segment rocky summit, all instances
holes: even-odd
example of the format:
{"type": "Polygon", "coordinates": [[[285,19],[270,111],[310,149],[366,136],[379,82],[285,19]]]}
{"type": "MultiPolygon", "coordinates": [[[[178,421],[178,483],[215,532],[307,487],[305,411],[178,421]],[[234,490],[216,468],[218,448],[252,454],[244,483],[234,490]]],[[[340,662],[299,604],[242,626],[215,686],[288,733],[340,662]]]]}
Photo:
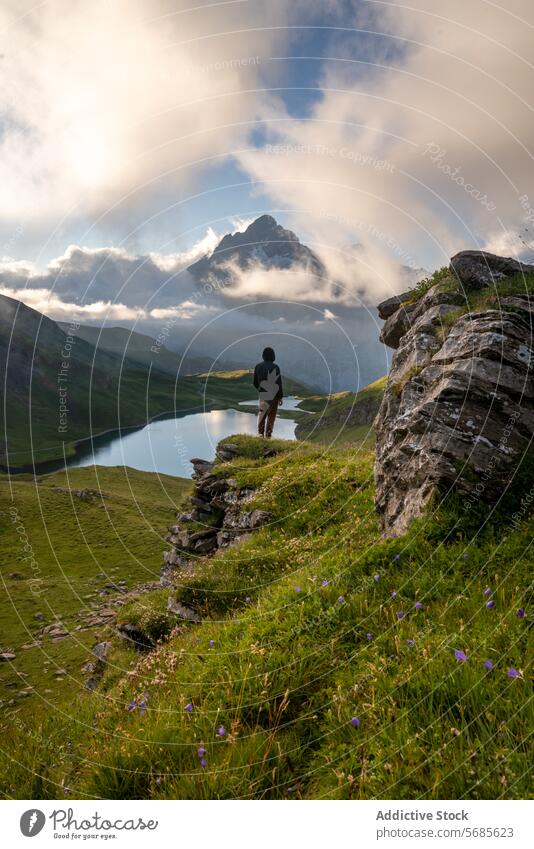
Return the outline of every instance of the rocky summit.
{"type": "Polygon", "coordinates": [[[225,235],[210,256],[203,257],[187,269],[197,283],[224,286],[231,284],[234,280],[237,272],[249,270],[254,266],[266,269],[276,269],[303,268],[315,275],[324,276],[326,272],[323,263],[311,249],[301,243],[295,233],[282,227],[271,215],[262,215],[249,225],[245,231],[225,235]]]}
{"type": "Polygon", "coordinates": [[[513,481],[529,450],[534,428],[534,385],[532,377],[532,300],[525,275],[534,273],[534,267],[484,252],[466,251],[454,256],[448,271],[443,270],[424,286],[386,301],[377,308],[385,322],[380,339],[395,351],[386,389],[376,421],[376,506],[386,535],[399,535],[436,498],[456,490],[468,510],[477,502],[494,504],[513,481]]]}

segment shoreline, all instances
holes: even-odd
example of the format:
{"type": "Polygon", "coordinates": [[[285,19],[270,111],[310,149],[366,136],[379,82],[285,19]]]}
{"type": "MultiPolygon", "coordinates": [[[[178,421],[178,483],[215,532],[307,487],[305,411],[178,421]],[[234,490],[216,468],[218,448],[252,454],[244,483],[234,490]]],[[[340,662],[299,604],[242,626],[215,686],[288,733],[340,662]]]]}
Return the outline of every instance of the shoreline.
{"type": "MultiPolygon", "coordinates": [[[[231,403],[213,401],[208,404],[204,404],[179,410],[164,411],[159,413],[142,423],[108,429],[66,444],[75,450],[66,457],[54,457],[48,460],[42,460],[36,463],[28,463],[17,466],[0,464],[0,473],[9,477],[23,475],[31,475],[35,477],[39,477],[54,473],[69,467],[69,462],[90,454],[94,452],[94,443],[101,440],[111,439],[120,435],[141,430],[154,422],[163,420],[184,418],[190,415],[216,411],[233,409],[238,412],[247,412],[253,415],[253,411],[245,410],[243,405],[239,402],[231,403]]],[[[288,413],[297,414],[295,421],[295,438],[298,442],[297,431],[300,415],[308,412],[303,410],[280,410],[282,418],[294,418],[288,413]]]]}

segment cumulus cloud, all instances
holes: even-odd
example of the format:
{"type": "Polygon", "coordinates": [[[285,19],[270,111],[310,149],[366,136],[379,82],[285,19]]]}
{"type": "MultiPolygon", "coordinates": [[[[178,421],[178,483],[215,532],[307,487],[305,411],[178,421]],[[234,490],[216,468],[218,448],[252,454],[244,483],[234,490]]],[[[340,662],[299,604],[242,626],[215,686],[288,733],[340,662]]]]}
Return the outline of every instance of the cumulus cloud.
{"type": "MultiPolygon", "coordinates": [[[[393,4],[351,4],[345,23],[366,30],[365,51],[355,40],[332,46],[332,61],[325,60],[318,99],[305,118],[294,118],[281,103],[270,103],[263,116],[269,129],[264,147],[239,154],[239,162],[254,179],[259,181],[276,204],[291,211],[294,230],[306,230],[314,241],[340,245],[342,239],[362,242],[378,255],[412,257],[417,265],[443,265],[451,254],[465,247],[485,247],[505,242],[519,254],[534,253],[534,243],[525,238],[512,241],[508,234],[522,231],[527,200],[534,207],[531,94],[534,82],[531,48],[533,20],[531,0],[512,0],[504,7],[484,0],[452,0],[445,6],[437,0],[401,0],[393,4]],[[388,33],[387,40],[371,32],[388,33]]],[[[401,283],[393,277],[388,288],[394,291],[401,283]]]]}
{"type": "Polygon", "coordinates": [[[88,0],[82,3],[59,0],[38,4],[25,0],[7,0],[0,6],[0,29],[4,35],[0,68],[0,219],[49,222],[55,215],[98,214],[117,204],[136,205],[158,186],[186,188],[198,169],[220,160],[244,140],[256,110],[258,72],[270,54],[274,39],[283,40],[283,29],[275,32],[269,24],[287,22],[287,4],[211,3],[193,5],[187,0],[88,0]]]}

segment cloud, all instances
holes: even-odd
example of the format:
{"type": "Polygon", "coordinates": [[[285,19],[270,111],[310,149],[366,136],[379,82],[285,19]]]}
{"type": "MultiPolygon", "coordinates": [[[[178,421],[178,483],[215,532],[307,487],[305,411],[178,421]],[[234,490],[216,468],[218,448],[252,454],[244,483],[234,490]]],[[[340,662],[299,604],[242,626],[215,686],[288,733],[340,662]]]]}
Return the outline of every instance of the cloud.
{"type": "MultiPolygon", "coordinates": [[[[49,293],[56,310],[60,301],[86,311],[90,305],[106,303],[141,310],[150,313],[153,309],[173,306],[182,301],[186,301],[197,289],[186,270],[189,264],[213,248],[222,237],[211,229],[189,250],[179,253],[165,254],[154,252],[141,255],[133,254],[123,248],[110,247],[90,248],[71,244],[62,255],[52,259],[43,270],[31,262],[11,260],[5,257],[0,263],[0,285],[17,293],[15,296],[26,302],[28,291],[44,290],[49,293]]],[[[49,308],[43,311],[50,315],[49,308]]]]}
{"type": "Polygon", "coordinates": [[[132,208],[158,187],[187,189],[199,168],[217,162],[247,138],[247,122],[255,118],[259,70],[270,54],[274,40],[281,41],[287,16],[284,3],[276,2],[262,7],[253,3],[190,4],[189,0],[86,0],[82,3],[54,0],[37,5],[27,0],[5,0],[0,9],[0,27],[4,35],[0,71],[0,220],[48,223],[59,215],[100,214],[117,204],[132,208]],[[269,26],[275,21],[282,29],[275,31],[269,26]]]}
{"type": "MultiPolygon", "coordinates": [[[[518,199],[526,193],[534,208],[534,173],[531,148],[533,69],[531,58],[533,20],[531,0],[513,0],[504,7],[484,0],[452,0],[445,6],[437,0],[401,0],[395,3],[351,4],[344,23],[368,31],[364,42],[333,42],[320,79],[321,93],[305,118],[293,118],[280,100],[264,111],[267,141],[261,148],[238,153],[239,163],[277,205],[290,211],[292,228],[309,233],[311,246],[321,242],[339,246],[344,241],[358,241],[386,256],[407,255],[419,265],[442,266],[457,249],[498,244],[521,229],[525,213],[518,199]],[[387,39],[371,33],[386,32],[387,39]]],[[[525,237],[518,250],[534,253],[534,243],[525,237]]],[[[376,284],[384,294],[387,286],[370,282],[371,292],[376,284]]],[[[392,279],[390,292],[401,283],[392,279]]]]}

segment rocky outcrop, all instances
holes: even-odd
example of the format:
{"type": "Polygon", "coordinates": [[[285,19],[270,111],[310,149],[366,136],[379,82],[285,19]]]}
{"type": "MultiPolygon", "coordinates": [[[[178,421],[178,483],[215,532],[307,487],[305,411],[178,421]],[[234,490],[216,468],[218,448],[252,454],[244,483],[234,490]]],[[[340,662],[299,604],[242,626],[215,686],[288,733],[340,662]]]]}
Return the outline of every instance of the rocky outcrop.
{"type": "Polygon", "coordinates": [[[481,289],[493,285],[506,278],[519,274],[534,274],[534,265],[529,265],[518,261],[512,258],[501,257],[485,251],[468,250],[459,253],[452,257],[450,264],[450,270],[466,290],[471,289],[481,289]]]}
{"type": "MultiPolygon", "coordinates": [[[[195,561],[198,557],[213,554],[219,549],[235,545],[244,541],[252,533],[271,520],[271,513],[257,509],[245,510],[246,506],[254,496],[254,490],[247,487],[240,487],[234,478],[213,474],[215,463],[196,457],[191,460],[194,470],[195,490],[188,503],[190,509],[177,513],[177,523],[169,528],[167,539],[172,548],[164,553],[164,565],[161,571],[161,586],[170,587],[184,570],[193,571],[195,561]]],[[[231,443],[224,443],[217,447],[216,461],[223,463],[235,458],[239,452],[239,447],[231,443]]],[[[182,616],[193,621],[190,616],[182,616]]]]}
{"type": "MultiPolygon", "coordinates": [[[[463,252],[451,260],[451,277],[433,286],[419,299],[411,292],[379,306],[379,314],[386,319],[380,338],[395,351],[386,391],[376,421],[376,504],[386,535],[401,534],[432,500],[454,490],[462,494],[467,510],[477,501],[492,503],[505,491],[530,445],[534,428],[532,301],[518,289],[518,295],[501,298],[500,309],[484,308],[469,312],[465,291],[489,285],[488,268],[493,283],[517,272],[517,262],[478,252],[463,252]]],[[[520,271],[534,271],[534,267],[523,266],[520,271]]]]}

